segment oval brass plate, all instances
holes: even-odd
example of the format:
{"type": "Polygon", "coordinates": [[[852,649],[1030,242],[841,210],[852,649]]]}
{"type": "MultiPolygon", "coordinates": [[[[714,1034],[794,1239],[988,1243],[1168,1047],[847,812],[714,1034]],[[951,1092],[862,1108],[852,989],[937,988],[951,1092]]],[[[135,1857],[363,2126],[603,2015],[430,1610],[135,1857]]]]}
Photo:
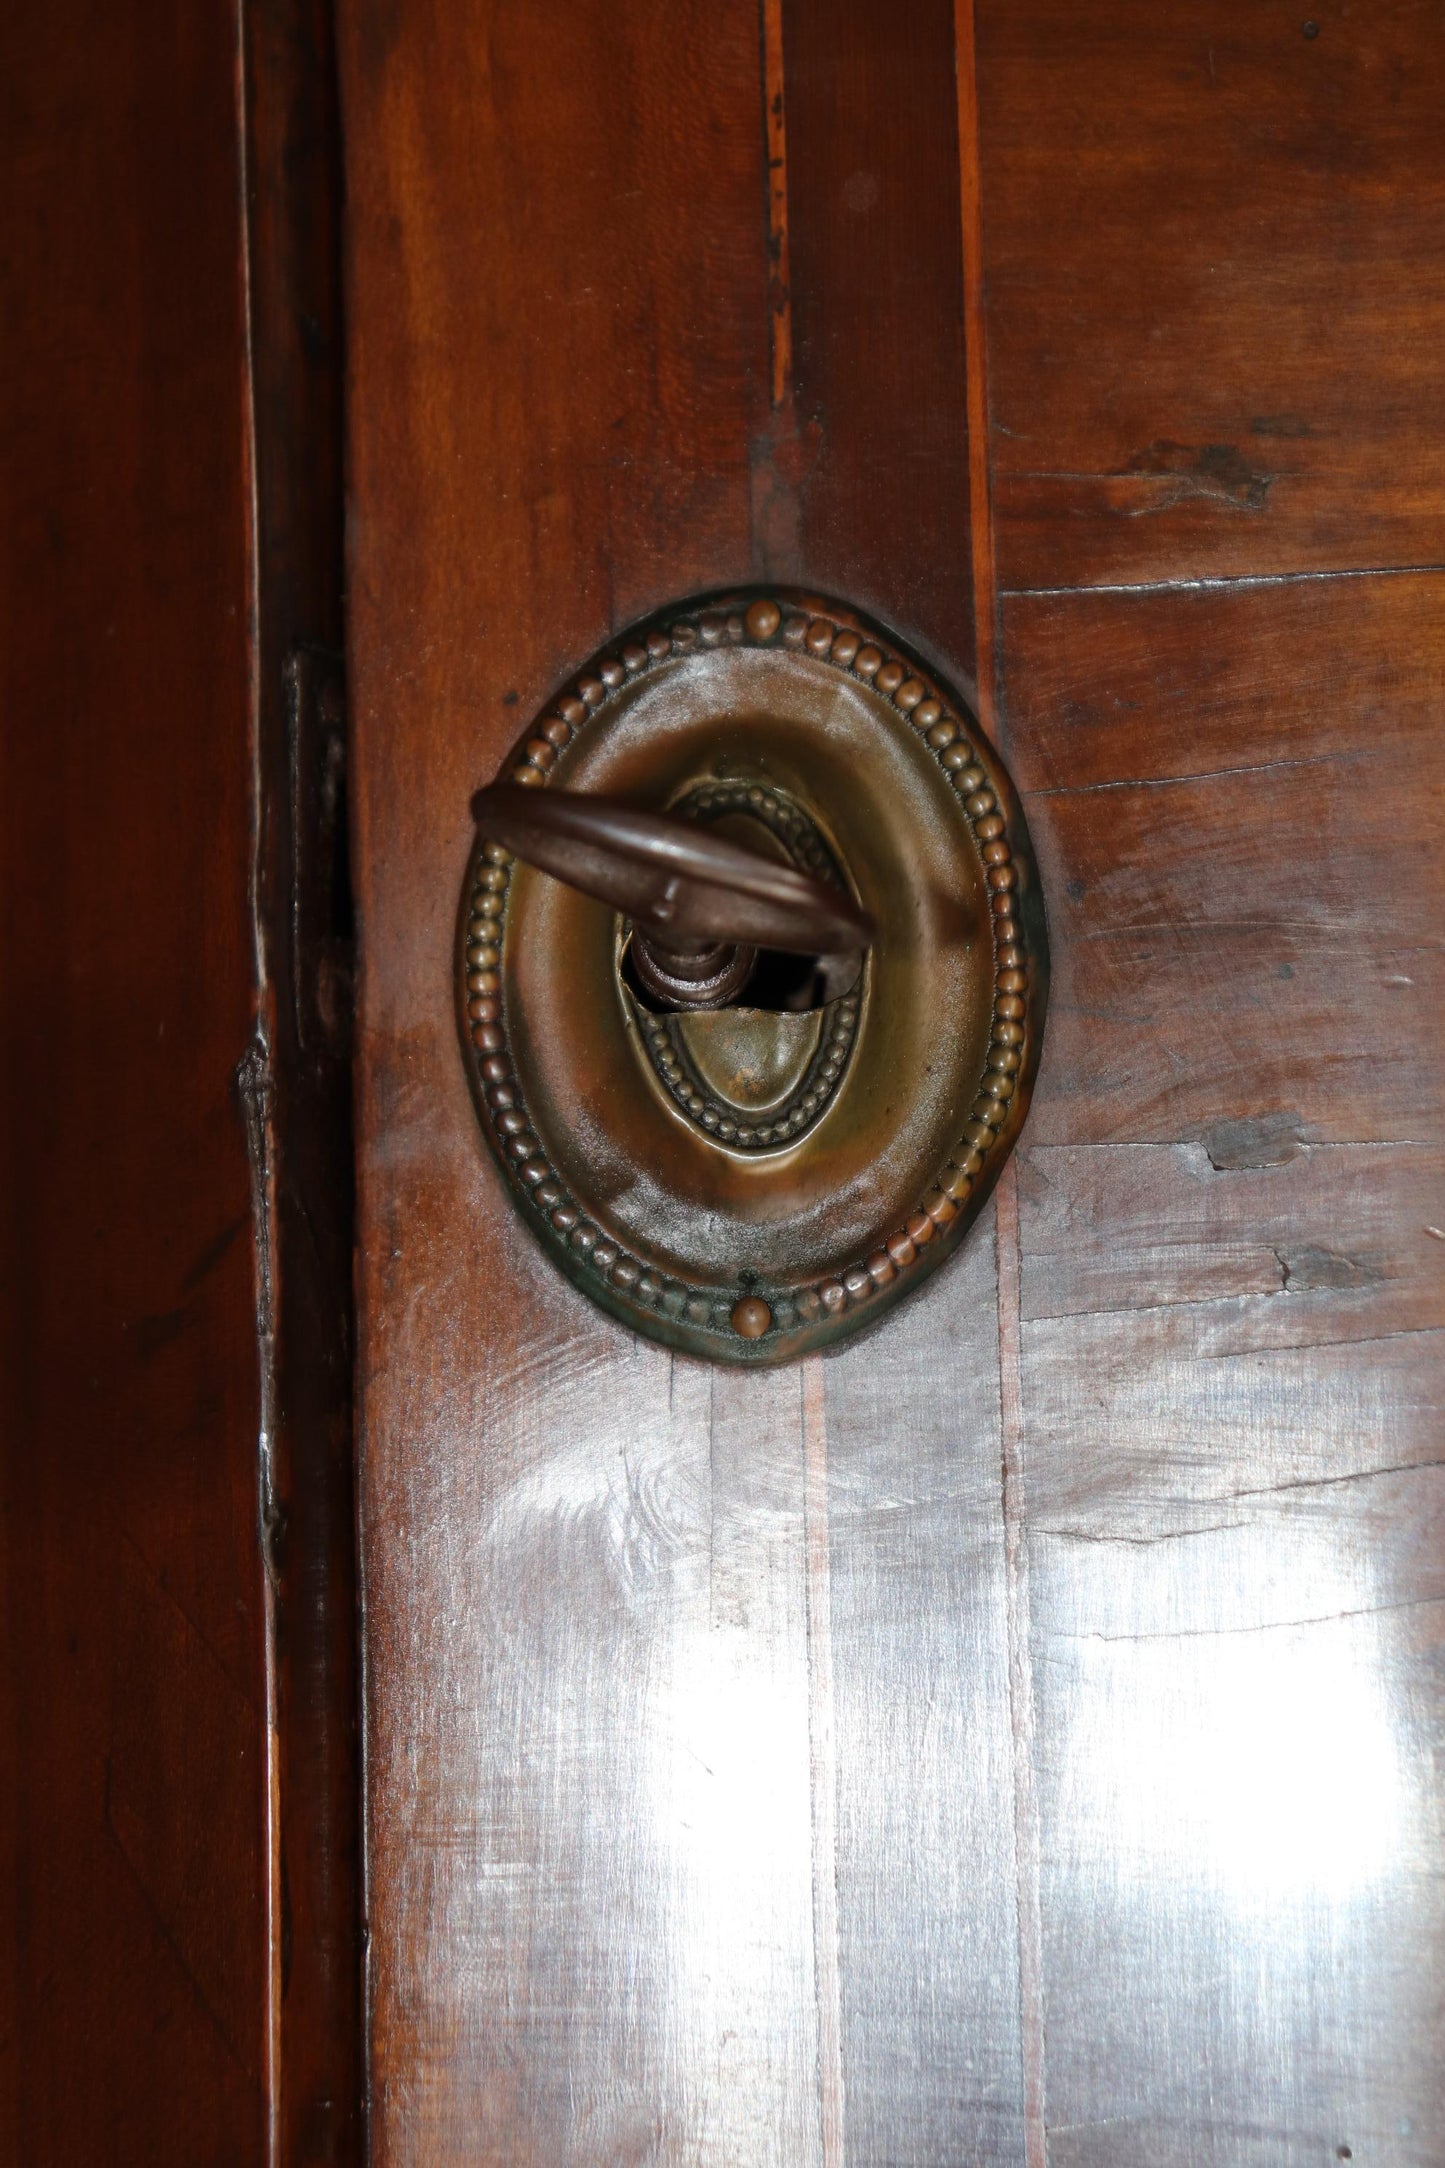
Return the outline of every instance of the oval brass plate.
{"type": "Polygon", "coordinates": [[[556,1263],[585,1293],[637,1331],[707,1360],[781,1362],[842,1339],[878,1319],[951,1254],[982,1205],[1021,1128],[1040,1049],[1047,987],[1046,923],[1027,833],[1011,782],[962,701],[881,629],[836,602],[776,589],[719,596],[672,609],[609,646],[552,699],[501,771],[509,781],[594,793],[730,824],[725,831],[846,882],[879,926],[860,981],[842,1000],[802,1016],[760,1007],[684,1017],[654,1013],[628,982],[625,926],[610,909],[479,841],[468,864],[458,957],[466,1057],[482,1124],[523,1215],[556,1263]]]}

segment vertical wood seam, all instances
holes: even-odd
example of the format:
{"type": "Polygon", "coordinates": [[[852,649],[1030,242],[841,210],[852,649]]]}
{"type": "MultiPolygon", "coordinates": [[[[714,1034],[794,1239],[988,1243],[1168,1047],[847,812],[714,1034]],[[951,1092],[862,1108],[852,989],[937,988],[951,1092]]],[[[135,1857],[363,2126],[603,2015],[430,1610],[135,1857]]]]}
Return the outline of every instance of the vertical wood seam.
{"type": "MultiPolygon", "coordinates": [[[[1016,1157],[1009,1160],[995,1189],[1001,1479],[1013,1798],[1024,2141],[1026,2168],[1047,2168],[1045,2035],[1034,1707],[1021,1370],[1021,1259],[1016,1157]]],[[[971,541],[980,722],[993,741],[1004,749],[997,582],[992,510],[986,292],[974,0],[954,0],[963,267],[971,541]]]]}
{"type": "Polygon", "coordinates": [[[762,0],[764,132],[767,183],[771,405],[778,410],[791,401],[793,366],[783,22],[783,0],[762,0]]]}
{"type": "Polygon", "coordinates": [[[247,524],[245,556],[250,848],[247,909],[252,942],[253,1042],[240,1058],[235,1077],[247,1123],[257,1293],[258,1424],[256,1482],[257,1566],[261,1576],[264,1701],[264,1757],[261,1773],[265,1876],[266,2009],[264,2016],[264,2076],[267,2161],[274,2168],[280,2158],[282,2001],[281,1820],[276,1595],[270,1548],[275,1420],[274,1302],[277,1265],[275,1176],[269,1058],[273,1001],[262,921],[262,861],[264,829],[260,655],[261,520],[254,322],[253,230],[251,212],[245,0],[235,0],[233,76],[237,143],[243,486],[247,524]]]}
{"type": "Polygon", "coordinates": [[[845,2144],[840,1961],[837,1888],[837,1761],[835,1737],[827,1471],[826,1403],[821,1357],[811,1356],[802,1364],[801,1399],[804,1470],[804,1524],[807,1636],[815,1992],[818,2027],[818,2074],[823,2168],[844,2168],[845,2144]]]}
{"type": "Polygon", "coordinates": [[[999,743],[1000,703],[997,681],[997,591],[991,498],[986,303],[983,251],[974,0],[955,0],[955,58],[957,94],[966,381],[965,394],[969,468],[970,526],[974,595],[976,670],[981,724],[995,743],[999,743]]]}
{"type": "Polygon", "coordinates": [[[996,1189],[996,1253],[997,1257],[1002,1508],[1004,1533],[1008,1671],[1013,1771],[1014,1827],[1025,2152],[1026,2168],[1046,2168],[1047,2148],[1044,1996],[1028,1540],[1026,1510],[1021,1370],[1021,1260],[1016,1159],[1009,1160],[996,1189]]]}

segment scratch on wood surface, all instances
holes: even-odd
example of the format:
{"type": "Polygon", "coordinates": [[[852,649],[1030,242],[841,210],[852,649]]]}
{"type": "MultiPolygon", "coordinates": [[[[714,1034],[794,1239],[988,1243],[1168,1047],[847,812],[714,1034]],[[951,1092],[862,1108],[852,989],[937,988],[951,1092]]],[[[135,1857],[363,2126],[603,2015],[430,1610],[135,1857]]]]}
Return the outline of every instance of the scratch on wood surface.
{"type": "Polygon", "coordinates": [[[1248,1519],[1206,1524],[1198,1528],[1167,1530],[1147,1535],[1059,1526],[1038,1529],[1038,1535],[1052,1540],[1069,1541],[1101,1546],[1122,1545],[1137,1548],[1151,1548],[1159,1545],[1185,1541],[1198,1537],[1250,1527],[1253,1523],[1248,1519]]]}
{"type": "Polygon", "coordinates": [[[1241,1625],[1173,1628],[1122,1633],[1111,1633],[1095,1629],[1082,1632],[1056,1632],[1050,1637],[1056,1641],[1074,1643],[1090,1642],[1109,1643],[1169,1642],[1196,1639],[1228,1639],[1328,1625],[1411,1610],[1432,1608],[1445,1602],[1445,1592],[1384,1603],[1275,1620],[1263,1620],[1241,1625]]]}
{"type": "Polygon", "coordinates": [[[1279,588],[1331,582],[1414,578],[1445,573],[1445,563],[1419,561],[1375,567],[1357,566],[1263,573],[1185,576],[1139,581],[1091,582],[1084,591],[1073,585],[1042,585],[1001,588],[1000,599],[1076,598],[1083,594],[1095,598],[1107,595],[1147,599],[1158,595],[1207,593],[1279,588]]]}
{"type": "Polygon", "coordinates": [[[1221,1503],[1233,1500],[1264,1499],[1298,1491],[1353,1484],[1417,1472],[1445,1466],[1445,1461],[1434,1457],[1323,1476],[1297,1478],[1257,1488],[1243,1489],[1224,1494],[1221,1503]]]}
{"type": "Polygon", "coordinates": [[[802,1373],[802,1392],[810,1744],[813,1842],[814,1963],[818,2019],[819,2083],[823,2168],[843,2168],[845,2157],[840,1968],[836,1873],[837,1774],[831,1628],[831,1588],[827,1480],[826,1406],[821,1357],[806,1358],[802,1373]]]}
{"type": "Polygon", "coordinates": [[[996,1201],[1002,1490],[1005,1549],[1008,1658],[1013,1761],[1015,1838],[1024,2104],[1025,2157],[1028,2168],[1046,2168],[1047,2158],[1043,1961],[1039,1866],[1039,1838],[1034,1759],[1035,1720],[1032,1667],[1028,1548],[1023,1463],[1019,1219],[1016,1164],[1011,1159],[998,1183],[996,1201]]]}
{"type": "Polygon", "coordinates": [[[1312,1353],[1331,1348],[1347,1348],[1362,1349],[1404,1339],[1431,1337],[1445,1329],[1436,1324],[1396,1328],[1392,1330],[1331,1338],[1312,1338],[1274,1342],[1265,1347],[1243,1348],[1199,1349],[1182,1359],[1193,1362],[1206,1362],[1264,1358],[1299,1353],[1312,1353]]]}
{"type": "Polygon", "coordinates": [[[1038,799],[1091,795],[1128,790],[1153,790],[1261,774],[1279,770],[1311,768],[1323,766],[1352,766],[1365,757],[1362,753],[1338,751],[1316,755],[1240,764],[1220,768],[1152,776],[1114,778],[1091,783],[1058,785],[1023,790],[1020,795],[1028,802],[1038,799]]]}

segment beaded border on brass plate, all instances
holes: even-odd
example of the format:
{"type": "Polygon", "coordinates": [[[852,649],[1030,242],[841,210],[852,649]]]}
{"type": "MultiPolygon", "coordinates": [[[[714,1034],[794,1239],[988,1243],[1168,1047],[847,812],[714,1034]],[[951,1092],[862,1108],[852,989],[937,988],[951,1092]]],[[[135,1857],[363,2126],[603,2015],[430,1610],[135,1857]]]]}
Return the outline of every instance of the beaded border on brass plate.
{"type": "Polygon", "coordinates": [[[994,995],[990,1045],[975,1101],[951,1155],[912,1213],[875,1249],[834,1276],[788,1287],[729,1290],[660,1273],[632,1254],[569,1195],[534,1134],[508,1050],[500,962],[511,853],[498,844],[482,844],[473,852],[463,936],[465,1019],[479,1094],[500,1155],[527,1206],[582,1264],[627,1301],[733,1344],[781,1335],[862,1306],[917,1264],[940,1231],[956,1219],[985,1174],[990,1152],[1007,1117],[1024,1058],[1029,962],[1015,911],[1018,880],[999,803],[989,784],[990,758],[972,745],[965,726],[924,673],[890,652],[884,642],[824,616],[788,611],[761,595],[742,608],[667,613],[668,622],[647,627],[565,687],[498,779],[544,788],[561,750],[596,718],[623,684],[670,658],[712,647],[784,643],[873,686],[911,723],[949,778],[981,857],[993,915],[994,995]]]}

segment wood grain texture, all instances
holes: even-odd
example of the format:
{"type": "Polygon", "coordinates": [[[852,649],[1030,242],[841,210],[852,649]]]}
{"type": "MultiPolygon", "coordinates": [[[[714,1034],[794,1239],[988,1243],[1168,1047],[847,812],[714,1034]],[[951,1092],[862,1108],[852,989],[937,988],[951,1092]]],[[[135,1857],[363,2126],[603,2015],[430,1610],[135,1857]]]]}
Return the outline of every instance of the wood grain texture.
{"type": "Polygon", "coordinates": [[[1020,1447],[1025,1497],[1045,2008],[1042,2140],[1055,2167],[1439,2159],[1439,2011],[1428,1984],[1445,1933],[1430,1752],[1439,1721],[1440,1395],[1445,1278],[1438,1003],[1441,911],[1440,576],[1316,576],[1441,556],[1425,376],[1445,318],[1438,278],[1417,275],[1442,179],[1430,81],[1439,51],[1418,10],[1320,11],[1312,36],[1276,10],[1063,9],[980,7],[980,96],[998,550],[1007,587],[1001,618],[1002,712],[1049,896],[1055,984],[1043,1072],[1018,1170],[1020,1447]]]}
{"type": "Polygon", "coordinates": [[[380,2160],[990,2161],[1017,2151],[1020,2125],[1011,1762],[999,1521],[994,1266],[987,1230],[895,1341],[776,1378],[729,1378],[639,1347],[598,1319],[547,1270],[498,1193],[467,1104],[444,970],[469,798],[549,682],[612,626],[672,592],[787,562],[873,597],[963,676],[972,664],[966,425],[949,392],[961,378],[957,167],[946,11],[914,10],[888,81],[870,95],[867,25],[851,20],[822,52],[809,14],[784,11],[785,50],[808,52],[784,128],[799,367],[773,402],[762,48],[754,13],[628,10],[607,27],[579,5],[560,31],[507,10],[351,24],[343,53],[351,182],[352,649],[363,937],[361,1310],[373,2143],[380,2160]],[[857,167],[856,250],[852,284],[835,199],[857,167]],[[927,227],[900,269],[922,160],[929,175],[927,227]],[[920,122],[910,139],[886,125],[891,99],[913,83],[920,122]],[[707,56],[696,79],[653,67],[670,43],[707,56]],[[890,329],[906,293],[920,334],[900,347],[890,329]],[[559,39],[581,58],[565,81],[544,63],[559,39]],[[833,125],[845,113],[865,132],[854,159],[833,125]]]}
{"type": "Polygon", "coordinates": [[[353,15],[342,39],[351,223],[352,660],[363,969],[360,1044],[361,1501],[366,1622],[372,2146],[378,2161],[822,2160],[815,2015],[803,1449],[799,1380],[723,1379],[635,1344],[572,1294],[536,1251],[497,1186],[470,1105],[453,1022],[448,963],[473,791],[560,672],[639,611],[678,592],[747,575],[753,561],[751,445],[769,410],[769,361],[761,47],[755,10],[639,6],[609,18],[580,3],[559,14],[489,7],[353,15]]]}
{"type": "Polygon", "coordinates": [[[19,2164],[257,2162],[267,2144],[266,1699],[257,1486],[258,1366],[248,1153],[232,1080],[252,1028],[246,436],[235,23],[216,12],[151,4],[125,9],[14,5],[0,28],[0,279],[7,333],[0,379],[0,699],[3,703],[3,938],[4,1460],[0,2043],[0,2158],[19,2164]]]}
{"type": "Polygon", "coordinates": [[[1056,2163],[1297,2163],[1331,2155],[1415,2164],[1440,2158],[1438,2010],[1427,1984],[1444,1935],[1430,1743],[1439,1714],[1440,1386],[1445,1336],[1445,1211],[1435,1001],[1441,914],[1439,754],[1428,723],[1439,678],[1440,579],[1341,581],[1301,586],[1005,603],[1006,698],[1025,801],[1053,904],[1055,991],[1043,1078],[1019,1165],[1021,1394],[1040,1825],[1048,2159],[1056,2163]]]}
{"type": "Polygon", "coordinates": [[[1045,1059],[1047,1090],[1032,1114],[1032,1142],[1179,1141],[1243,1119],[1266,1124],[1263,1152],[1296,1135],[1300,1142],[1381,1143],[1439,1138],[1442,1113],[1437,1020],[1441,991],[1442,803],[1435,763],[1445,666],[1438,577],[1328,581],[1140,596],[1015,597],[1004,605],[1004,664],[1013,763],[1044,874],[1057,955],[1045,1059]]]}
{"type": "Polygon", "coordinates": [[[974,651],[960,210],[952,0],[914,0],[894,10],[885,29],[868,0],[787,0],[784,9],[794,395],[797,429],[794,551],[786,564],[766,567],[878,611],[934,661],[971,681],[974,651]]]}
{"type": "Polygon", "coordinates": [[[1440,556],[1427,531],[1435,471],[1422,437],[1432,274],[1414,277],[1435,193],[1411,13],[1320,16],[1318,39],[1252,5],[1219,30],[1229,125],[1209,137],[1181,56],[1212,40],[1181,8],[980,6],[982,265],[993,379],[992,475],[969,472],[957,259],[959,134],[937,13],[629,7],[602,21],[579,0],[544,23],[513,7],[363,11],[343,31],[351,222],[352,627],[363,953],[360,1278],[373,2138],[379,2160],[1264,2163],[1441,2157],[1429,1980],[1442,1925],[1426,1750],[1438,1709],[1439,1085],[1438,577],[1273,577],[1440,556]],[[567,663],[668,593],[780,567],[850,587],[961,672],[971,663],[969,486],[996,499],[1005,586],[999,624],[1000,713],[1053,909],[1056,990],[1039,1096],[998,1227],[876,1337],[799,1376],[720,1377],[628,1341],[561,1286],[504,1206],[471,1121],[446,982],[469,794],[567,663]],[[769,337],[787,230],[786,340],[769,337]],[[782,44],[785,125],[763,109],[782,44]],[[1414,211],[1380,177],[1418,179],[1414,211]]]}
{"type": "MultiPolygon", "coordinates": [[[[843,2157],[854,2162],[998,2161],[1023,2158],[1011,1720],[1001,1508],[994,1240],[986,1219],[961,1257],[884,1333],[822,1365],[827,1452],[842,2029],[843,2157]]],[[[875,11],[790,0],[785,10],[792,315],[797,413],[805,452],[798,492],[797,560],[806,579],[866,598],[966,688],[976,668],[952,8],[932,2],[896,10],[885,35],[875,11]]]]}
{"type": "Polygon", "coordinates": [[[847,2156],[853,2162],[1023,2161],[1011,1723],[1000,1486],[996,1277],[990,1212],[968,1246],[882,1335],[824,1363],[830,1470],[829,1500],[839,1801],[838,1894],[841,1925],[847,2156]]]}
{"type": "Polygon", "coordinates": [[[1308,11],[1255,0],[1222,10],[1171,0],[1113,0],[1101,9],[1059,0],[982,0],[978,10],[997,545],[1004,589],[1444,562],[1445,455],[1435,423],[1445,275],[1435,242],[1445,205],[1439,126],[1445,59],[1431,0],[1359,8],[1331,0],[1308,11]]]}

